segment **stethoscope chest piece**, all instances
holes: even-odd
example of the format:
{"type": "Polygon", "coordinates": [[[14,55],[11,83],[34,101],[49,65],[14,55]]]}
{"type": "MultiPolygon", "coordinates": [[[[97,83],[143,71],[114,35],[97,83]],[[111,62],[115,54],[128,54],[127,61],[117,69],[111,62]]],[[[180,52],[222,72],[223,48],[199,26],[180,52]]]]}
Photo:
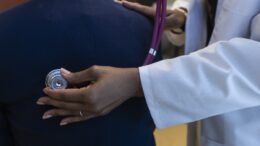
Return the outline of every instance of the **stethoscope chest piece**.
{"type": "Polygon", "coordinates": [[[51,88],[52,89],[66,89],[68,87],[68,83],[65,79],[61,74],[61,73],[60,69],[57,69],[53,70],[47,75],[45,83],[47,87],[51,88]]]}

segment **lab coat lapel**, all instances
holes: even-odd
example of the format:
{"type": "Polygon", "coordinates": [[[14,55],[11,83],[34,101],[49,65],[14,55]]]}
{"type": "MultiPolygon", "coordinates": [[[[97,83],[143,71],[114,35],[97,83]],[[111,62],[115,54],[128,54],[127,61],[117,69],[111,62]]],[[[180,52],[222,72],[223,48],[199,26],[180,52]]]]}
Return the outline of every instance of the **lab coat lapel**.
{"type": "MultiPolygon", "coordinates": [[[[187,18],[186,27],[185,50],[185,54],[188,54],[205,47],[207,39],[207,23],[206,16],[205,1],[203,0],[191,0],[191,3],[189,8],[189,12],[187,18]]],[[[188,134],[187,145],[190,146],[200,146],[200,129],[199,122],[196,122],[188,124],[188,134]]]]}
{"type": "Polygon", "coordinates": [[[260,41],[260,28],[259,30],[260,22],[260,12],[254,19],[252,23],[251,30],[251,34],[250,38],[257,41],[260,41]]]}
{"type": "Polygon", "coordinates": [[[260,2],[259,0],[221,0],[221,4],[220,2],[219,5],[217,15],[215,22],[215,26],[211,39],[210,44],[211,44],[218,41],[227,40],[238,37],[249,38],[250,36],[251,21],[255,15],[259,12],[260,2]]]}
{"type": "MultiPolygon", "coordinates": [[[[250,37],[251,20],[259,10],[260,0],[219,0],[217,9],[216,18],[215,22],[216,22],[211,39],[210,44],[218,41],[225,40],[229,40],[236,37],[242,37],[246,38],[250,37]]],[[[186,26],[186,34],[185,53],[188,54],[205,47],[207,38],[207,19],[206,21],[207,16],[205,6],[205,0],[191,0],[191,4],[189,10],[186,26]]]]}
{"type": "MultiPolygon", "coordinates": [[[[253,2],[250,2],[242,0],[219,0],[216,15],[215,22],[216,22],[212,37],[210,43],[213,43],[220,40],[228,40],[232,38],[239,37],[248,37],[250,33],[249,29],[251,28],[250,21],[259,10],[258,5],[260,1],[254,0],[249,0],[253,2]],[[234,15],[239,12],[239,8],[243,8],[243,6],[249,7],[253,9],[249,10],[244,10],[242,15],[234,15]],[[233,6],[236,8],[232,10],[233,6]],[[226,31],[231,33],[225,33],[226,31]]],[[[206,46],[207,32],[207,28],[206,17],[207,19],[206,9],[204,9],[205,1],[201,0],[193,0],[190,6],[187,20],[186,29],[186,36],[185,53],[188,54],[193,52],[206,46]]],[[[188,146],[201,146],[200,139],[201,131],[200,122],[190,123],[188,130],[188,146]]],[[[253,25],[253,29],[254,27],[256,28],[251,30],[252,37],[256,38],[258,33],[254,33],[260,21],[260,16],[255,18],[253,25]]],[[[211,128],[206,130],[212,130],[211,128]]]]}
{"type": "Polygon", "coordinates": [[[206,17],[205,0],[192,0],[191,3],[189,10],[188,17],[187,15],[186,32],[186,37],[185,50],[185,54],[188,54],[204,47],[206,43],[207,38],[207,34],[206,17]]]}

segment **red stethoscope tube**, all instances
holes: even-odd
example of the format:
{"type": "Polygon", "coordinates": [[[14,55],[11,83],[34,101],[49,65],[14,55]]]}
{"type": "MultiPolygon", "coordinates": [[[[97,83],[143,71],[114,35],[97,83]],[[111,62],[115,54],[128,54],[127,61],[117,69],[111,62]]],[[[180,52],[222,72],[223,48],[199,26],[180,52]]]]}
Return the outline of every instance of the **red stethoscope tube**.
{"type": "Polygon", "coordinates": [[[144,65],[146,65],[151,64],[154,60],[158,51],[159,51],[159,47],[161,38],[164,30],[165,19],[167,14],[167,0],[157,0],[156,13],[154,27],[152,40],[149,52],[145,60],[144,65]]]}

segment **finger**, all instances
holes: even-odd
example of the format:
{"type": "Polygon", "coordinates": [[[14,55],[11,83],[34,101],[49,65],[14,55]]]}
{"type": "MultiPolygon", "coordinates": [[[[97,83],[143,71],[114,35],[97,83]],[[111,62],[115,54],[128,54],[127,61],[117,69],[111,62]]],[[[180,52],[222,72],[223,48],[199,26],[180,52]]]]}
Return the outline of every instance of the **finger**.
{"type": "Polygon", "coordinates": [[[84,109],[84,105],[79,103],[76,103],[66,102],[54,99],[47,97],[43,97],[39,99],[38,98],[37,104],[40,105],[49,105],[53,106],[57,108],[72,110],[80,110],[84,109]]]}
{"type": "Polygon", "coordinates": [[[175,22],[173,17],[169,16],[170,17],[166,17],[165,21],[166,19],[165,24],[165,26],[164,24],[165,29],[172,29],[179,28],[176,26],[176,22],[175,22]]]}
{"type": "Polygon", "coordinates": [[[175,11],[173,10],[167,10],[166,15],[167,16],[173,15],[171,14],[175,11]]]}
{"type": "Polygon", "coordinates": [[[45,94],[47,94],[50,98],[62,101],[75,102],[83,102],[85,97],[87,96],[88,92],[87,88],[73,89],[63,89],[55,90],[48,88],[46,88],[43,90],[45,94]]]}
{"type": "Polygon", "coordinates": [[[179,11],[177,8],[177,10],[173,10],[171,14],[169,14],[166,18],[166,22],[165,27],[170,29],[174,29],[182,27],[185,23],[186,19],[185,13],[183,11],[179,11]]]}
{"type": "Polygon", "coordinates": [[[114,0],[115,3],[122,4],[122,0],[114,0]]]}
{"type": "Polygon", "coordinates": [[[44,113],[44,114],[42,118],[44,119],[48,119],[53,117],[62,116],[78,116],[79,114],[79,112],[77,111],[68,110],[64,109],[52,109],[44,113]]]}
{"type": "Polygon", "coordinates": [[[98,113],[93,113],[89,115],[83,117],[81,116],[68,117],[63,119],[60,123],[60,126],[64,126],[70,124],[84,121],[89,120],[93,118],[95,118],[101,116],[107,115],[109,113],[114,109],[123,103],[121,102],[123,101],[118,101],[116,102],[111,104],[105,108],[102,112],[98,113]]]}
{"type": "Polygon", "coordinates": [[[60,126],[63,126],[74,123],[85,121],[93,118],[97,116],[94,115],[88,115],[90,116],[83,117],[77,116],[64,118],[60,123],[60,126]]]}
{"type": "Polygon", "coordinates": [[[63,68],[61,68],[61,73],[63,76],[69,83],[74,84],[79,84],[84,82],[96,80],[96,79],[98,75],[98,67],[96,66],[94,66],[92,67],[82,71],[73,73],[63,68]]]}
{"type": "Polygon", "coordinates": [[[182,21],[180,20],[179,19],[176,15],[171,15],[167,17],[166,18],[166,22],[164,27],[167,29],[173,29],[180,28],[182,25],[182,21]]]}
{"type": "Polygon", "coordinates": [[[127,8],[131,9],[144,14],[148,16],[153,17],[155,16],[156,10],[155,8],[139,4],[139,3],[130,2],[126,1],[122,1],[122,5],[127,8]]]}

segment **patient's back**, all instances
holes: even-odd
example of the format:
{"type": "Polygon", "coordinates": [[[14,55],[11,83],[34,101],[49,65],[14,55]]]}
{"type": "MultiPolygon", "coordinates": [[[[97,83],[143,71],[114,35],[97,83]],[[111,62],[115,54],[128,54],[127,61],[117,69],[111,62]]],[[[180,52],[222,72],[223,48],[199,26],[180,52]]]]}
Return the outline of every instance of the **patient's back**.
{"type": "MultiPolygon", "coordinates": [[[[0,14],[0,47],[1,51],[0,56],[0,123],[5,129],[9,129],[17,146],[114,146],[150,146],[154,145],[153,137],[152,133],[154,128],[150,115],[143,98],[133,98],[115,110],[109,115],[84,122],[62,127],[59,126],[60,118],[55,118],[48,120],[42,120],[42,114],[51,107],[41,107],[35,104],[36,100],[43,95],[42,90],[44,86],[46,74],[53,69],[63,67],[73,71],[78,71],[94,65],[106,65],[120,67],[136,67],[142,65],[148,49],[151,38],[152,27],[150,21],[142,15],[126,9],[110,0],[34,0],[0,14]]],[[[1,134],[7,135],[8,131],[5,133],[0,129],[1,134]]],[[[4,140],[0,138],[0,146],[4,140]]]]}

